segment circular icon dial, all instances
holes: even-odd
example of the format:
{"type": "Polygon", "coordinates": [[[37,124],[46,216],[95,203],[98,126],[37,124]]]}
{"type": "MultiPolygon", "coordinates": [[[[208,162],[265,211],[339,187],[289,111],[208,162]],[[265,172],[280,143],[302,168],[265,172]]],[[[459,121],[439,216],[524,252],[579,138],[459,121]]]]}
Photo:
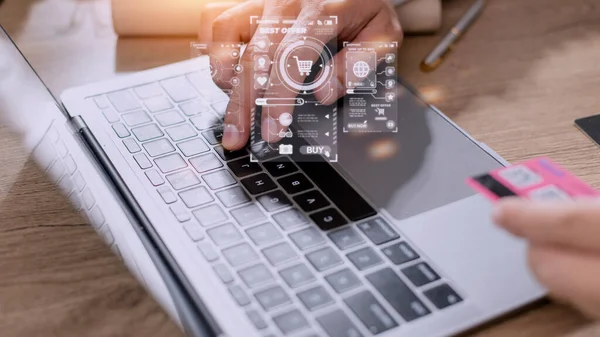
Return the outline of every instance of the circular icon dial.
{"type": "Polygon", "coordinates": [[[280,61],[277,68],[276,66],[277,74],[283,85],[292,91],[307,94],[313,93],[322,89],[328,83],[333,74],[333,56],[330,50],[321,42],[313,38],[308,38],[291,43],[280,50],[277,54],[275,59],[280,61]],[[319,65],[318,73],[311,82],[305,83],[304,78],[310,76],[314,69],[315,59],[319,65]]]}

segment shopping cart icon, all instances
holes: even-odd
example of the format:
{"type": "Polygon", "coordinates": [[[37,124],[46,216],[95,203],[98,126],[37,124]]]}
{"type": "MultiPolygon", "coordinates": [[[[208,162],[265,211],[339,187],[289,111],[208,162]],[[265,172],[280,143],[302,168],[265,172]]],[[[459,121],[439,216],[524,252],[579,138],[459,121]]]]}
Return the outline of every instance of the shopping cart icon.
{"type": "Polygon", "coordinates": [[[304,75],[309,76],[311,72],[311,69],[313,65],[313,61],[311,60],[301,60],[296,56],[292,57],[295,58],[297,62],[298,71],[301,76],[304,75]]]}

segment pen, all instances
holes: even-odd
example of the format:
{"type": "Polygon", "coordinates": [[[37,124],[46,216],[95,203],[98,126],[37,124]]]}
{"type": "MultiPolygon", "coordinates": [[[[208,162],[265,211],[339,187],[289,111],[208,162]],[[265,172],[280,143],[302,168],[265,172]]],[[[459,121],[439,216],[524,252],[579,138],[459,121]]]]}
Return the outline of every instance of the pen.
{"type": "Polygon", "coordinates": [[[428,72],[434,70],[442,63],[444,59],[449,53],[460,38],[475,21],[476,19],[483,10],[486,0],[476,0],[475,2],[453,27],[427,56],[421,63],[421,71],[428,72]]]}

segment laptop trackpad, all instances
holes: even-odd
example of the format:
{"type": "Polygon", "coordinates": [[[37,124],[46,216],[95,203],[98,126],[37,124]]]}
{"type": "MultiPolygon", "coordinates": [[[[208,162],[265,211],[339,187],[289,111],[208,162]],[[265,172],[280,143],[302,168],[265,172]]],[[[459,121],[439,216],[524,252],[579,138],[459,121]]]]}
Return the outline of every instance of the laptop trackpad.
{"type": "Polygon", "coordinates": [[[386,209],[398,221],[473,195],[472,190],[465,185],[465,178],[500,167],[499,163],[491,156],[439,114],[410,94],[406,94],[402,99],[398,133],[360,134],[342,133],[339,148],[341,167],[377,207],[386,209]]]}

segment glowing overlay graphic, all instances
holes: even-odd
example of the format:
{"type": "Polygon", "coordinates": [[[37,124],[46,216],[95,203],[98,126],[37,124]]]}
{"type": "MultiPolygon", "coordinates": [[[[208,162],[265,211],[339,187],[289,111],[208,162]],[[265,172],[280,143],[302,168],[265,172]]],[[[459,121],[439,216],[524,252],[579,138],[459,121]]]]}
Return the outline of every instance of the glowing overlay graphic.
{"type": "Polygon", "coordinates": [[[245,51],[252,53],[253,66],[252,87],[257,91],[255,101],[256,108],[253,112],[250,137],[252,153],[251,160],[257,161],[274,153],[285,155],[294,155],[299,161],[311,161],[323,157],[330,161],[337,161],[337,105],[323,107],[315,97],[315,93],[326,96],[339,94],[331,84],[337,66],[334,62],[333,51],[337,51],[337,45],[332,42],[337,35],[337,17],[325,17],[306,22],[290,18],[267,18],[251,17],[252,30],[256,31],[253,44],[245,51]],[[270,142],[264,142],[263,137],[268,132],[270,142]],[[265,119],[270,119],[269,123],[270,127],[265,130],[265,119]],[[271,41],[284,41],[277,44],[271,41]]]}
{"type": "Polygon", "coordinates": [[[396,95],[396,70],[397,66],[396,57],[398,42],[345,42],[344,46],[347,51],[345,58],[346,95],[344,99],[343,112],[343,132],[397,132],[398,110],[396,95]]]}

